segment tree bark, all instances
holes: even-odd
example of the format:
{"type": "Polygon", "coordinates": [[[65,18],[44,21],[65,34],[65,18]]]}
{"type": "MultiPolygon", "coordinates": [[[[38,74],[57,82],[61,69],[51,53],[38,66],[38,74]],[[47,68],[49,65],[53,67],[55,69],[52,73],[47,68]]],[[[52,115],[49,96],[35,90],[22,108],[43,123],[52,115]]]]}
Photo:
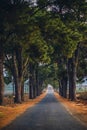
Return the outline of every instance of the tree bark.
{"type": "Polygon", "coordinates": [[[33,69],[32,64],[33,63],[29,63],[29,98],[32,99],[33,99],[33,78],[32,75],[33,77],[32,72],[33,70],[31,69],[33,69]]]}
{"type": "Polygon", "coordinates": [[[33,79],[33,98],[37,97],[36,96],[36,65],[34,63],[33,68],[33,73],[32,71],[33,79]]]}
{"type": "Polygon", "coordinates": [[[1,45],[0,46],[0,105],[2,105],[4,100],[4,83],[3,70],[3,49],[1,45]]]}
{"type": "Polygon", "coordinates": [[[72,89],[71,90],[72,83],[71,85],[72,81],[72,69],[71,65],[72,63],[72,59],[70,59],[72,58],[68,59],[67,67],[68,77],[68,88],[69,86],[68,90],[69,88],[69,93],[68,98],[71,99],[71,95],[72,89]]]}
{"type": "Polygon", "coordinates": [[[21,88],[21,100],[24,101],[24,81],[22,79],[21,88]]]}
{"type": "Polygon", "coordinates": [[[20,85],[21,80],[18,76],[18,70],[17,63],[16,56],[17,55],[13,54],[13,62],[14,72],[14,76],[15,90],[15,101],[14,99],[15,103],[21,103],[21,83],[20,85]]]}
{"type": "Polygon", "coordinates": [[[61,85],[61,81],[59,79],[59,95],[63,96],[62,95],[61,90],[62,89],[61,85]]]}
{"type": "Polygon", "coordinates": [[[74,56],[70,59],[69,58],[68,67],[68,72],[69,86],[69,99],[73,101],[74,100],[76,100],[76,79],[77,75],[76,77],[77,74],[76,69],[77,71],[78,57],[78,48],[75,52],[74,56]]]}
{"type": "Polygon", "coordinates": [[[63,81],[63,91],[62,89],[63,93],[63,97],[66,98],[67,98],[67,79],[63,79],[62,83],[63,81]]]}
{"type": "Polygon", "coordinates": [[[39,87],[38,74],[38,65],[37,63],[36,70],[36,96],[39,96],[39,88],[37,87],[39,87]]]}
{"type": "Polygon", "coordinates": [[[72,102],[74,100],[76,100],[76,65],[75,60],[76,59],[72,58],[73,62],[72,60],[72,80],[71,93],[71,98],[72,102]]]}
{"type": "Polygon", "coordinates": [[[15,51],[16,52],[16,57],[14,57],[15,73],[16,73],[15,78],[18,78],[16,80],[18,83],[16,83],[17,84],[16,93],[18,94],[16,96],[17,98],[16,98],[16,101],[17,103],[21,103],[22,100],[24,95],[21,95],[21,94],[24,94],[22,87],[23,75],[22,74],[24,74],[22,73],[22,49],[21,46],[18,46],[15,51]],[[22,96],[22,99],[21,99],[22,96]],[[21,90],[22,89],[22,91],[21,90]],[[22,92],[22,93],[21,93],[22,92]]]}
{"type": "Polygon", "coordinates": [[[63,96],[63,83],[61,78],[61,88],[60,86],[61,90],[60,88],[61,92],[60,95],[63,96]]]}

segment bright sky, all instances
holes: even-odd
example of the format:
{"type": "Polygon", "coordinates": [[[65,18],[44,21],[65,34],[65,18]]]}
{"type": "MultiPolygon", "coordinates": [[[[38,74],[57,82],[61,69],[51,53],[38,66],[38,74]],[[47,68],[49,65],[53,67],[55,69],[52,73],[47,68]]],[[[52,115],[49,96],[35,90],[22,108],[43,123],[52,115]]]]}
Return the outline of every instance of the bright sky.
{"type": "Polygon", "coordinates": [[[48,84],[47,89],[47,93],[53,93],[54,92],[53,87],[52,85],[48,84]]]}

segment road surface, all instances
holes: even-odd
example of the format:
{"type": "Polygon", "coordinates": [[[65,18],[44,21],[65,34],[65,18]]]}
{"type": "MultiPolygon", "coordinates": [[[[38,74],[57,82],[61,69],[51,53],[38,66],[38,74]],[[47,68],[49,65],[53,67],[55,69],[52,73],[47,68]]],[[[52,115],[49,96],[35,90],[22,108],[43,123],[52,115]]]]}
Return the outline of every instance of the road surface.
{"type": "Polygon", "coordinates": [[[27,109],[27,111],[19,117],[14,120],[11,124],[4,128],[2,129],[5,130],[87,130],[87,128],[81,124],[81,122],[77,120],[71,115],[69,113],[64,107],[55,97],[53,93],[49,93],[48,91],[48,93],[44,99],[39,103],[35,106],[31,108],[27,109]]]}

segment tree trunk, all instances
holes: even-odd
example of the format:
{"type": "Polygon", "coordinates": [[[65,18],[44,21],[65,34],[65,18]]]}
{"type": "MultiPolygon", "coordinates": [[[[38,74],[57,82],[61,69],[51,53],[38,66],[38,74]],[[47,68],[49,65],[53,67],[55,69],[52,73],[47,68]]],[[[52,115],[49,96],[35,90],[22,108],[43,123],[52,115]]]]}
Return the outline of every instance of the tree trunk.
{"type": "MultiPolygon", "coordinates": [[[[23,75],[22,70],[22,64],[23,66],[22,61],[22,48],[23,47],[19,46],[18,47],[16,50],[16,57],[17,61],[18,73],[18,79],[19,87],[18,85],[19,89],[20,93],[19,91],[20,101],[21,99],[22,98],[20,97],[25,96],[20,94],[24,94],[24,92],[21,93],[22,83],[23,85],[22,81],[23,83],[23,77],[22,73],[23,75]]],[[[23,92],[23,89],[22,90],[23,92]]]]}
{"type": "Polygon", "coordinates": [[[73,61],[70,63],[71,65],[70,64],[71,68],[67,68],[69,69],[69,75],[68,73],[69,77],[69,99],[73,101],[74,100],[76,100],[76,92],[75,94],[76,86],[76,65],[74,57],[71,59],[73,61]]]}
{"type": "Polygon", "coordinates": [[[42,92],[42,88],[43,80],[40,79],[39,82],[39,96],[42,92]]]}
{"type": "Polygon", "coordinates": [[[71,65],[72,63],[72,59],[70,59],[72,58],[68,59],[67,67],[68,77],[68,85],[69,89],[68,87],[69,91],[69,97],[67,98],[71,99],[71,95],[72,89],[71,90],[72,83],[71,85],[72,81],[72,70],[70,69],[72,69],[71,65]]]}
{"type": "Polygon", "coordinates": [[[65,70],[63,70],[61,77],[61,78],[60,82],[61,80],[60,85],[61,85],[60,90],[61,96],[64,96],[62,97],[67,98],[67,71],[65,70]]]}
{"type": "Polygon", "coordinates": [[[37,97],[36,96],[36,65],[33,65],[33,73],[32,71],[33,79],[33,98],[37,97]]]}
{"type": "MultiPolygon", "coordinates": [[[[38,75],[38,89],[37,93],[38,91],[38,97],[40,94],[40,84],[39,73],[38,75]]],[[[37,89],[37,88],[36,87],[36,89],[37,89]]]]}
{"type": "Polygon", "coordinates": [[[39,96],[39,92],[38,85],[39,87],[38,75],[38,66],[37,64],[36,73],[36,96],[39,96]]]}
{"type": "Polygon", "coordinates": [[[32,72],[33,70],[31,69],[33,69],[32,64],[33,63],[29,63],[29,98],[32,99],[33,99],[33,78],[32,75],[33,77],[32,72]]]}
{"type": "Polygon", "coordinates": [[[68,72],[69,86],[69,99],[73,100],[71,101],[76,100],[76,83],[77,73],[76,69],[77,70],[78,61],[79,53],[79,45],[81,44],[78,44],[77,49],[76,49],[74,54],[72,58],[68,60],[68,72]]]}
{"type": "Polygon", "coordinates": [[[59,95],[63,95],[61,93],[61,81],[59,79],[59,95]]]}
{"type": "Polygon", "coordinates": [[[0,44],[0,105],[4,104],[3,103],[4,95],[4,84],[3,71],[3,50],[0,44]]]}
{"type": "Polygon", "coordinates": [[[63,97],[66,98],[67,98],[67,79],[64,79],[63,82],[63,97]]]}
{"type": "Polygon", "coordinates": [[[61,78],[61,91],[60,95],[63,96],[63,83],[61,78]]]}
{"type": "Polygon", "coordinates": [[[72,88],[71,94],[71,98],[72,102],[74,100],[76,100],[76,91],[75,93],[76,89],[76,65],[74,57],[72,60],[73,60],[72,63],[72,85],[71,89],[72,88]]]}
{"type": "Polygon", "coordinates": [[[36,96],[36,89],[35,84],[33,79],[33,98],[37,97],[36,96]]]}
{"type": "Polygon", "coordinates": [[[22,81],[21,88],[21,100],[24,101],[24,81],[22,81]]]}
{"type": "Polygon", "coordinates": [[[21,103],[21,83],[20,85],[21,79],[19,79],[18,75],[18,71],[17,64],[16,55],[14,53],[13,58],[13,62],[14,72],[14,76],[15,90],[15,101],[14,99],[15,103],[21,103]]]}
{"type": "Polygon", "coordinates": [[[22,93],[21,92],[22,82],[23,78],[22,73],[22,50],[21,46],[18,46],[18,49],[17,47],[15,51],[16,53],[16,57],[14,54],[14,62],[15,74],[15,78],[16,88],[15,101],[15,102],[20,103],[21,103],[21,97],[25,96],[20,94],[24,94],[23,93],[23,89],[22,88],[22,93]]]}
{"type": "Polygon", "coordinates": [[[38,71],[36,71],[36,96],[39,96],[39,92],[38,79],[38,71]]]}

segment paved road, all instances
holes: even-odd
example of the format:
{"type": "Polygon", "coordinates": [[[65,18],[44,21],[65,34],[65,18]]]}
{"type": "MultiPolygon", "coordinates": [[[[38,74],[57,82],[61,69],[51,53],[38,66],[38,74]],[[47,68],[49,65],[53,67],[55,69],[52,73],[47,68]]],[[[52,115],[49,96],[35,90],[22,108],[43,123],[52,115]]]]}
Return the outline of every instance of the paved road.
{"type": "Polygon", "coordinates": [[[15,120],[9,125],[5,128],[2,130],[87,130],[87,128],[85,128],[82,124],[69,114],[67,110],[65,109],[61,103],[57,101],[53,94],[54,93],[48,93],[44,99],[39,103],[35,106],[29,109],[22,115],[15,120]]]}

